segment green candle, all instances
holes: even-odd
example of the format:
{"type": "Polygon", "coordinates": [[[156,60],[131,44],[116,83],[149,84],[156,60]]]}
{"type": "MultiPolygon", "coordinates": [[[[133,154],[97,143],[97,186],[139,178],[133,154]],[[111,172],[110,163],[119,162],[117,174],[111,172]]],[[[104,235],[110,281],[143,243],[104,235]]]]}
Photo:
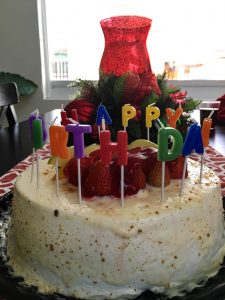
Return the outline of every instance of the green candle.
{"type": "Polygon", "coordinates": [[[43,148],[43,132],[42,123],[41,119],[35,119],[32,124],[33,132],[33,142],[35,150],[43,148]]]}
{"type": "Polygon", "coordinates": [[[181,133],[177,130],[173,128],[169,127],[165,127],[167,128],[160,128],[158,134],[158,160],[163,161],[168,161],[173,160],[177,158],[181,152],[183,145],[183,139],[181,133]],[[173,141],[173,145],[171,149],[168,148],[168,145],[169,137],[172,137],[173,141]]]}

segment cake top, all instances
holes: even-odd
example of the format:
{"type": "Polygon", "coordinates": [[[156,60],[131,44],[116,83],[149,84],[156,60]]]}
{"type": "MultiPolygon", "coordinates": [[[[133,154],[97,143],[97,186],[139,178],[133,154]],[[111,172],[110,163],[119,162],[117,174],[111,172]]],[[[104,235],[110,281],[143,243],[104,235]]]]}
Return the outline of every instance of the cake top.
{"type": "MultiPolygon", "coordinates": [[[[165,203],[161,203],[160,198],[160,188],[151,185],[147,183],[145,188],[139,190],[136,194],[125,197],[126,203],[125,208],[121,210],[120,199],[114,196],[95,196],[91,198],[84,198],[80,205],[77,194],[77,187],[68,182],[68,178],[65,177],[60,180],[60,187],[59,196],[56,195],[55,174],[55,169],[53,165],[48,164],[47,160],[41,161],[40,175],[40,187],[37,191],[36,183],[30,183],[30,169],[28,168],[19,178],[16,183],[16,193],[17,193],[29,201],[48,210],[52,210],[52,214],[57,217],[60,214],[76,215],[82,218],[87,218],[96,223],[101,222],[103,218],[112,224],[129,220],[131,224],[152,216],[152,220],[166,214],[172,214],[186,207],[200,205],[200,199],[204,198],[211,190],[218,189],[219,179],[212,170],[204,166],[202,185],[199,184],[199,180],[200,164],[190,159],[188,162],[188,168],[189,174],[185,182],[183,197],[179,198],[180,180],[172,179],[169,185],[165,187],[166,199],[165,203]]],[[[119,225],[115,226],[119,231],[119,225]]]]}

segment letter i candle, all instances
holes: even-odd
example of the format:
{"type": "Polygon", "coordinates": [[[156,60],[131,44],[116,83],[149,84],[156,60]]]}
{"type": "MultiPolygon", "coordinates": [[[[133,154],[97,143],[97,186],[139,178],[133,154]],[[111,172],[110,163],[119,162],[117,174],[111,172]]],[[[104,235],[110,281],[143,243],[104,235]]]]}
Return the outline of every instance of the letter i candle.
{"type": "Polygon", "coordinates": [[[31,177],[31,182],[33,181],[34,165],[34,157],[36,152],[37,173],[37,189],[39,186],[39,160],[38,149],[42,149],[43,147],[43,143],[46,141],[47,137],[47,132],[45,124],[45,121],[43,117],[39,115],[39,111],[37,110],[32,113],[31,113],[29,118],[29,122],[31,137],[33,144],[32,158],[31,177]]]}

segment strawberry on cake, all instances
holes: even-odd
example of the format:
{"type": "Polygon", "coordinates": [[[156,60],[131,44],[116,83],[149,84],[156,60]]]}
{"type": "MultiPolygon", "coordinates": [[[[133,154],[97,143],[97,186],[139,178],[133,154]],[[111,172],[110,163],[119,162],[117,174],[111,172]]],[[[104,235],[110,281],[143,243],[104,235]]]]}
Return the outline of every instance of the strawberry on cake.
{"type": "Polygon", "coordinates": [[[156,160],[157,150],[149,147],[137,147],[129,150],[128,161],[124,174],[125,192],[125,208],[120,206],[120,174],[115,155],[109,165],[104,165],[101,161],[98,149],[81,158],[82,200],[80,205],[77,193],[77,176],[75,171],[77,161],[73,158],[61,164],[61,176],[58,196],[56,195],[55,168],[48,160],[41,161],[40,186],[38,190],[35,182],[30,183],[30,169],[25,170],[16,183],[14,195],[11,226],[9,231],[7,252],[14,274],[23,277],[25,284],[36,286],[41,293],[49,294],[56,293],[83,299],[128,299],[136,297],[146,290],[165,294],[170,297],[189,291],[217,273],[225,253],[224,221],[219,178],[212,171],[204,166],[202,184],[199,184],[199,164],[189,159],[182,199],[179,197],[180,181],[183,170],[183,157],[179,156],[176,160],[166,163],[165,180],[165,202],[161,202],[160,194],[161,188],[161,162],[156,160]]]}

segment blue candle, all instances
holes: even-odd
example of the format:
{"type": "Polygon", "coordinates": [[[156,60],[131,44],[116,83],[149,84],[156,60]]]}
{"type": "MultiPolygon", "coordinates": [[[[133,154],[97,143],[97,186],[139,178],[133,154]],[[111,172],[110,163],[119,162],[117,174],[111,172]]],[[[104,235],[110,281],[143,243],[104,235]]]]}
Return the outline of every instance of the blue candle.
{"type": "Polygon", "coordinates": [[[197,124],[193,124],[189,127],[187,135],[185,139],[182,151],[182,155],[185,156],[190,155],[192,152],[192,150],[196,150],[194,151],[199,154],[203,154],[204,152],[203,142],[202,140],[201,127],[197,124]]]}
{"type": "Polygon", "coordinates": [[[97,112],[96,123],[98,126],[102,124],[102,119],[104,119],[106,124],[112,124],[112,121],[109,115],[105,106],[101,104],[98,107],[97,112]]]}

